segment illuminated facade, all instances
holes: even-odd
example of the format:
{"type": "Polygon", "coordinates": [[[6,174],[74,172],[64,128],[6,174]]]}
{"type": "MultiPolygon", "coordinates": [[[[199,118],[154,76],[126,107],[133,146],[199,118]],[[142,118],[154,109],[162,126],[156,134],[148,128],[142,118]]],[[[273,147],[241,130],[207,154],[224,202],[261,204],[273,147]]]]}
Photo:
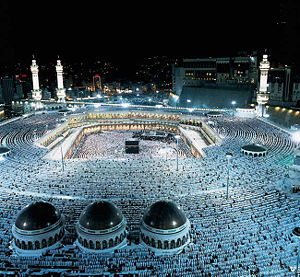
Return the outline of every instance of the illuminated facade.
{"type": "Polygon", "coordinates": [[[63,81],[63,67],[60,60],[57,60],[56,70],[57,74],[57,88],[56,90],[57,94],[58,102],[65,102],[66,92],[65,94],[66,89],[64,88],[63,81]]]}
{"type": "Polygon", "coordinates": [[[270,64],[268,60],[268,56],[267,55],[263,55],[263,59],[260,64],[259,69],[260,67],[260,78],[259,89],[257,93],[257,102],[258,104],[256,108],[256,112],[258,117],[262,117],[266,114],[265,107],[265,106],[269,100],[270,94],[268,91],[268,72],[270,68],[270,64]]]}
{"type": "Polygon", "coordinates": [[[172,86],[173,92],[180,97],[183,87],[204,87],[219,88],[251,87],[255,85],[257,81],[257,58],[254,56],[247,56],[243,57],[236,57],[214,58],[192,59],[183,59],[183,61],[173,67],[173,74],[172,86]]]}
{"type": "Polygon", "coordinates": [[[39,79],[38,75],[39,69],[38,65],[36,64],[36,60],[34,59],[32,60],[32,64],[30,67],[32,74],[32,78],[33,88],[31,92],[32,92],[32,99],[37,102],[40,102],[42,98],[42,91],[40,90],[39,83],[39,79]]]}

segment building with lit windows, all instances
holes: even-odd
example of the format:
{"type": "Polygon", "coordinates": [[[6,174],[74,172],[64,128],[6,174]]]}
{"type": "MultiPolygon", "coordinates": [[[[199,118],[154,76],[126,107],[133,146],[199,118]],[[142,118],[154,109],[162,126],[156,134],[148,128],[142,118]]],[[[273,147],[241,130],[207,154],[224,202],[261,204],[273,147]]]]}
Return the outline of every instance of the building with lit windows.
{"type": "MultiPolygon", "coordinates": [[[[184,59],[173,66],[172,79],[172,88],[174,99],[180,99],[181,95],[185,98],[192,98],[196,95],[202,105],[210,106],[214,102],[218,106],[215,95],[219,95],[220,103],[224,103],[228,105],[234,100],[240,105],[248,104],[251,100],[251,96],[257,84],[257,56],[247,56],[235,57],[213,58],[191,59],[184,59]],[[227,104],[222,98],[222,96],[229,97],[234,94],[234,99],[228,99],[227,104]],[[208,97],[212,97],[215,101],[209,101],[208,97]],[[192,96],[184,96],[187,94],[192,96]]],[[[181,101],[181,105],[186,104],[181,101]]],[[[173,104],[171,99],[170,103],[173,104]]]]}
{"type": "Polygon", "coordinates": [[[291,68],[287,66],[284,67],[276,68],[271,67],[268,73],[268,91],[270,94],[269,104],[277,105],[281,105],[284,102],[291,102],[292,100],[291,89],[292,88],[291,81],[291,68]]]}
{"type": "Polygon", "coordinates": [[[257,56],[247,56],[245,57],[236,57],[214,58],[192,59],[184,59],[173,67],[173,92],[180,96],[183,87],[209,87],[213,88],[220,87],[228,87],[228,88],[240,86],[253,86],[257,80],[257,56]]]}

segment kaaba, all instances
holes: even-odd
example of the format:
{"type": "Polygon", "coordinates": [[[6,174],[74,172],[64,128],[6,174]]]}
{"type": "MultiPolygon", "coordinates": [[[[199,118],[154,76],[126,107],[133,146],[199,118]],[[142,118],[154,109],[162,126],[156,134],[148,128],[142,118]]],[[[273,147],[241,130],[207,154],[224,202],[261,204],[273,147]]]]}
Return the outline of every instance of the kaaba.
{"type": "Polygon", "coordinates": [[[129,139],[125,141],[125,153],[132,154],[132,153],[134,154],[138,154],[139,152],[139,140],[135,139],[129,139]]]}

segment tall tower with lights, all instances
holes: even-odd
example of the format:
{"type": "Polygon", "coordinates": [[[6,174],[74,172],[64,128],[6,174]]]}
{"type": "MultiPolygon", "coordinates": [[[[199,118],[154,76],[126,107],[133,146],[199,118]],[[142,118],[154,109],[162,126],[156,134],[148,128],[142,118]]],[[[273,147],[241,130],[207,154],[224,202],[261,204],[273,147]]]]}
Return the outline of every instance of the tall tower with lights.
{"type": "Polygon", "coordinates": [[[260,63],[260,82],[259,89],[257,93],[257,101],[258,105],[256,109],[257,116],[260,117],[264,117],[265,113],[265,106],[268,102],[270,93],[268,91],[268,82],[267,84],[268,78],[268,73],[270,66],[267,55],[263,55],[263,59],[260,63]]]}
{"type": "Polygon", "coordinates": [[[32,74],[33,89],[32,90],[32,99],[36,102],[40,102],[42,98],[42,92],[39,87],[39,79],[38,75],[39,69],[37,68],[39,68],[34,57],[33,56],[32,64],[30,67],[32,74]]]}
{"type": "Polygon", "coordinates": [[[66,92],[65,94],[66,89],[64,88],[63,81],[63,67],[60,60],[58,58],[56,67],[57,77],[57,88],[56,90],[57,94],[58,102],[65,102],[66,92]]]}

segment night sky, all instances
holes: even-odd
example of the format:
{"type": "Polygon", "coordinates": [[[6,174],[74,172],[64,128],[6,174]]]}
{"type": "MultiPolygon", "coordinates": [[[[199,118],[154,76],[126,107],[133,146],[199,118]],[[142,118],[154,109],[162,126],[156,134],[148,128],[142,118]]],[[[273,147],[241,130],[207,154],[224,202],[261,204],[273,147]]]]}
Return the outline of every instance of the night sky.
{"type": "MultiPolygon", "coordinates": [[[[277,53],[282,47],[280,36],[283,32],[286,37],[286,31],[278,30],[278,21],[287,20],[280,17],[291,17],[285,14],[287,9],[296,10],[291,1],[287,0],[288,9],[278,2],[260,1],[231,1],[231,5],[224,1],[204,1],[191,1],[171,2],[166,5],[162,6],[163,1],[158,2],[148,1],[139,2],[125,1],[121,4],[114,1],[91,1],[87,0],[79,2],[71,1],[24,1],[16,5],[14,1],[1,0],[0,7],[0,21],[1,25],[0,38],[0,61],[5,62],[26,61],[30,60],[33,53],[45,62],[55,60],[58,53],[64,60],[82,60],[100,58],[116,60],[122,63],[135,62],[138,58],[159,55],[164,55],[174,57],[195,57],[226,56],[235,55],[238,50],[259,50],[268,49],[269,53],[277,53]]],[[[298,22],[293,27],[293,34],[298,34],[295,45],[299,45],[300,28],[298,22]]]]}

